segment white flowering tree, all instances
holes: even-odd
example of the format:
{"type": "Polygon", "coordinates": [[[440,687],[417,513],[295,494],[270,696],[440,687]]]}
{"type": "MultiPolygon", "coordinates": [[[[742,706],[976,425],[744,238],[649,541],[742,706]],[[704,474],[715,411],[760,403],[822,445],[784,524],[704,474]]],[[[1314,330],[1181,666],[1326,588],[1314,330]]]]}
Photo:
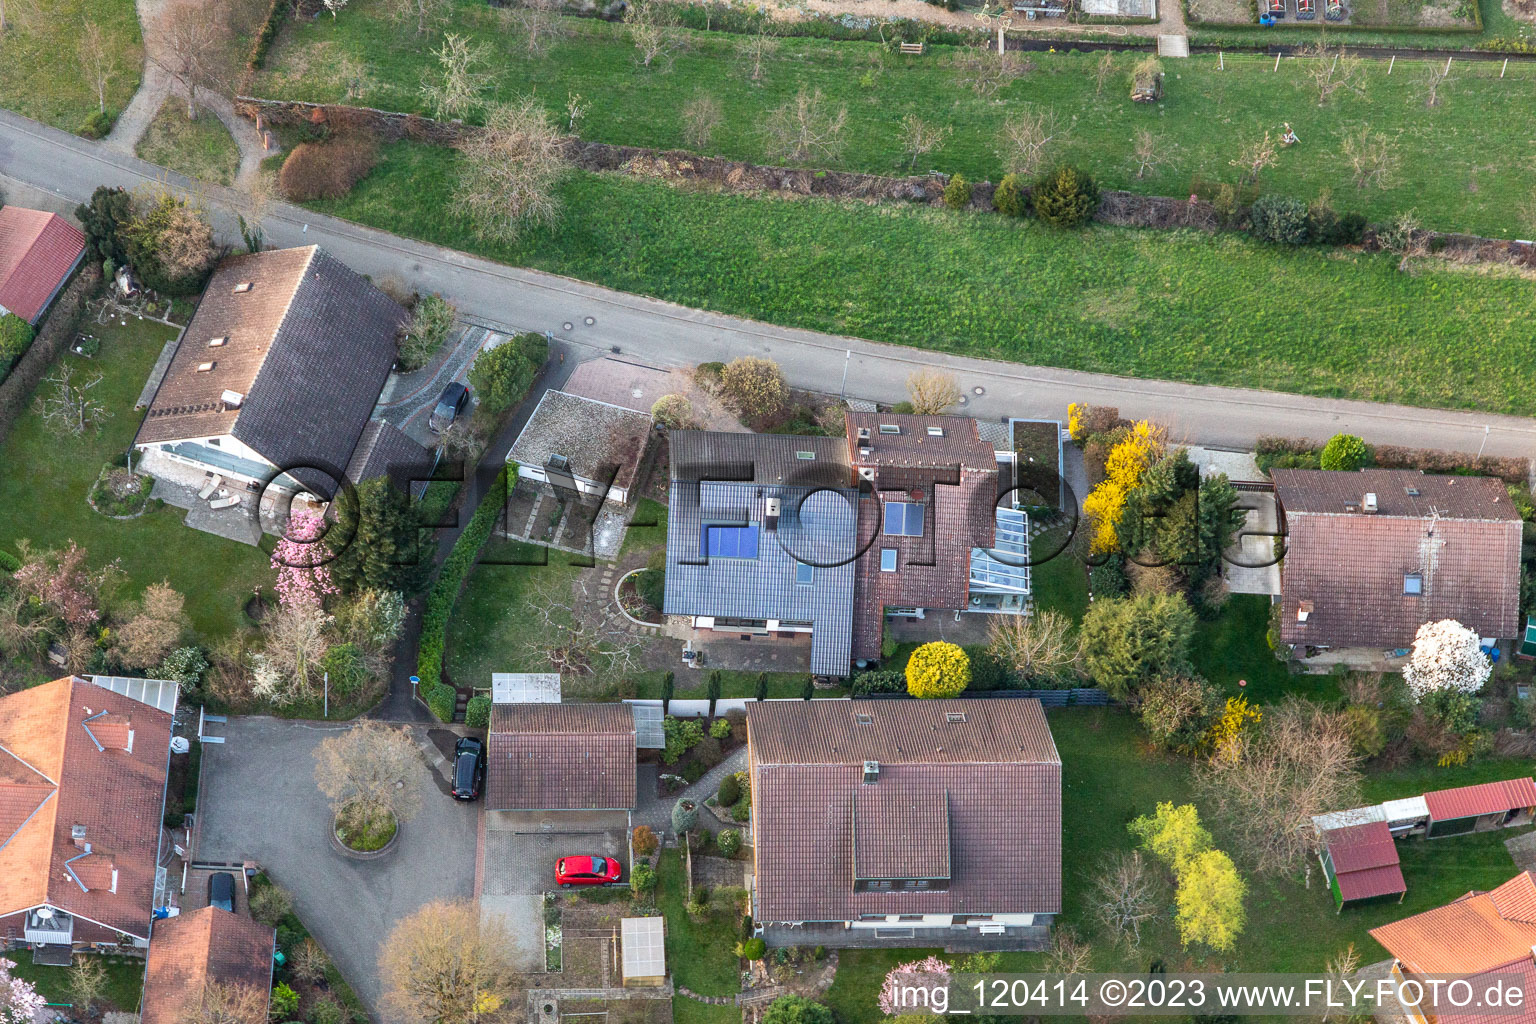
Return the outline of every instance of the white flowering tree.
{"type": "Polygon", "coordinates": [[[914,1006],[913,997],[948,985],[951,969],[949,965],[936,957],[931,956],[922,960],[899,964],[887,974],[878,999],[882,1012],[889,1016],[899,1016],[905,1014],[920,1014],[930,1010],[926,1003],[914,1006]]]}
{"type": "Polygon", "coordinates": [[[0,1024],[33,1024],[36,1014],[44,1008],[45,1001],[36,991],[33,985],[24,979],[12,976],[11,971],[15,966],[14,961],[0,958],[0,1024]]]}
{"type": "Polygon", "coordinates": [[[1477,632],[1450,618],[1421,625],[1417,631],[1410,658],[1404,669],[1404,677],[1416,701],[1421,701],[1430,694],[1441,691],[1455,691],[1470,694],[1479,693],[1492,672],[1491,660],[1481,651],[1477,632]]]}

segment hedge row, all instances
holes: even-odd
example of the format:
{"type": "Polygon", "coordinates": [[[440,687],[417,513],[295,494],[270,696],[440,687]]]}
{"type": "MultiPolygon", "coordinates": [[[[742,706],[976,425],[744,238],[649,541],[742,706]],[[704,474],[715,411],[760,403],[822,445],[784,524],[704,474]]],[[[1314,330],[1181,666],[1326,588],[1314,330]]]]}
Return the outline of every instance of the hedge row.
{"type": "Polygon", "coordinates": [[[74,336],[84,305],[95,293],[101,282],[101,266],[92,260],[84,266],[65,290],[58,297],[32,343],[0,384],[0,443],[4,440],[17,417],[28,408],[33,392],[46,375],[51,365],[61,356],[74,336]]]}
{"type": "MultiPolygon", "coordinates": [[[[1531,461],[1520,457],[1477,455],[1459,452],[1388,445],[1371,446],[1370,465],[1377,468],[1414,469],[1433,474],[1468,474],[1492,476],[1516,484],[1528,482],[1531,461]]],[[[1280,456],[1308,456],[1320,453],[1324,445],[1315,439],[1262,436],[1256,440],[1256,451],[1262,469],[1280,456]]]]}
{"type": "Polygon", "coordinates": [[[21,567],[21,562],[19,558],[4,549],[0,549],[0,571],[11,573],[18,571],[21,567]]]}
{"type": "Polygon", "coordinates": [[[269,7],[260,32],[256,35],[247,59],[244,78],[247,83],[253,78],[254,74],[264,66],[265,59],[290,10],[290,4],[284,0],[270,0],[269,7]]]}
{"type": "Polygon", "coordinates": [[[506,467],[501,472],[491,490],[481,502],[445,560],[427,596],[418,655],[418,673],[423,698],[434,713],[443,721],[452,721],[455,701],[455,688],[443,682],[442,669],[448,621],[466,579],[478,558],[480,550],[490,536],[516,479],[516,467],[506,467]]]}

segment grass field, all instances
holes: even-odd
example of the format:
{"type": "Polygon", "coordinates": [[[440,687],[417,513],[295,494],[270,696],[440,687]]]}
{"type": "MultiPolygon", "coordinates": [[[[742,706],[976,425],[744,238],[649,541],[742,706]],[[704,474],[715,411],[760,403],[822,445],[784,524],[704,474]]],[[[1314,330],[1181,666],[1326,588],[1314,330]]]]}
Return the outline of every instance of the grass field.
{"type": "Polygon", "coordinates": [[[142,159],[177,171],[195,179],[225,185],[233,185],[239,166],[238,145],[224,126],[212,113],[205,110],[193,121],[187,120],[185,102],[173,97],[165,101],[137,146],[137,155],[142,159]]]}
{"type": "MultiPolygon", "coordinates": [[[[1142,55],[1122,53],[1100,91],[1094,73],[1099,54],[1034,54],[1035,71],[990,97],[978,96],[952,63],[956,50],[939,47],[919,60],[882,52],[876,44],[786,38],[759,82],[751,81],[733,51],[741,36],[696,31],[670,71],[641,68],[623,27],[590,19],[566,19],[567,37],[542,56],[528,57],[509,11],[461,0],[452,30],[472,35],[491,49],[496,74],[487,101],[535,94],[563,124],[566,99],[573,93],[589,101],[576,130],[585,139],[631,145],[686,149],[683,107],[693,97],[708,94],[720,102],[722,116],[703,152],[759,162],[786,162],[765,143],[763,120],[804,85],[848,110],[840,153],[810,161],[818,166],[886,174],[906,173],[911,163],[896,126],[909,113],[952,128],[952,135],[916,165],[996,181],[1004,168],[998,153],[999,133],[1009,115],[1028,106],[1054,109],[1061,138],[1051,157],[1080,163],[1109,186],[1162,195],[1187,196],[1195,179],[1235,181],[1237,151],[1290,121],[1300,139],[1262,179],[1262,188],[1310,199],[1326,189],[1340,209],[1357,210],[1380,222],[1411,208],[1429,225],[1502,237],[1530,237],[1536,229],[1524,201],[1536,186],[1528,121],[1536,65],[1515,64],[1501,81],[1499,64],[1457,63],[1435,109],[1424,107],[1421,62],[1370,63],[1361,93],[1342,90],[1321,107],[1305,61],[1288,58],[1278,69],[1262,56],[1227,57],[1223,71],[1212,54],[1168,64],[1164,101],[1155,105],[1132,104],[1128,96],[1129,67],[1142,55]],[[1400,167],[1392,187],[1359,189],[1342,149],[1346,138],[1364,127],[1393,139],[1400,167]],[[1142,127],[1159,139],[1162,162],[1139,177],[1131,140],[1142,127]]],[[[264,96],[342,102],[351,84],[357,104],[429,114],[420,91],[424,76],[437,73],[433,47],[380,25],[382,0],[353,0],[342,18],[290,24],[255,89],[264,96]]]]}
{"type": "Polygon", "coordinates": [[[562,187],[565,212],[557,227],[530,232],[518,245],[486,244],[452,209],[456,153],[407,142],[386,147],[380,167],[345,200],[314,204],[325,212],[439,244],[676,302],[809,329],[1021,362],[1138,376],[1517,414],[1536,412],[1536,396],[1522,383],[1536,372],[1536,350],[1529,345],[1530,283],[1509,273],[1430,262],[1417,274],[1400,273],[1392,256],[1275,249],[1236,236],[1095,227],[1073,234],[986,214],[702,194],[616,176],[573,173],[562,187]]]}
{"type": "Polygon", "coordinates": [[[112,61],[113,74],[105,94],[108,111],[121,111],[138,87],[143,59],[142,38],[133,0],[46,0],[18,13],[19,4],[6,5],[17,23],[0,36],[0,106],[68,131],[75,131],[99,106],[94,80],[87,77],[78,47],[82,23],[89,20],[100,27],[105,50],[112,61]]]}
{"type": "Polygon", "coordinates": [[[193,530],[183,525],[184,511],[166,506],[129,521],[113,521],[94,512],[85,497],[106,461],[128,449],[143,414],[132,407],[165,341],[175,336],[175,330],[145,321],[130,321],[123,327],[90,326],[101,342],[101,351],[94,360],[66,354],[63,361],[88,378],[99,371],[104,378],[94,393],[112,413],[99,430],[78,437],[60,436],[47,430],[35,409],[21,416],[0,451],[0,466],[25,468],[26,472],[0,472],[0,545],[13,552],[18,538],[29,538],[35,548],[61,547],[73,540],[88,551],[93,566],[117,559],[128,577],[120,598],[135,600],[146,585],[165,579],[186,597],[186,609],[196,629],[210,640],[244,627],[243,605],[257,585],[270,586],[272,576],[267,555],[259,549],[193,530]]]}
{"type": "MultiPolygon", "coordinates": [[[[107,981],[98,1006],[135,1014],[139,1008],[144,968],[144,959],[132,957],[102,956],[100,959],[106,969],[107,981]]],[[[12,974],[33,984],[40,995],[51,1004],[70,1004],[72,999],[69,987],[70,969],[59,966],[34,965],[31,950],[22,949],[5,953],[3,957],[17,964],[12,974]]]]}

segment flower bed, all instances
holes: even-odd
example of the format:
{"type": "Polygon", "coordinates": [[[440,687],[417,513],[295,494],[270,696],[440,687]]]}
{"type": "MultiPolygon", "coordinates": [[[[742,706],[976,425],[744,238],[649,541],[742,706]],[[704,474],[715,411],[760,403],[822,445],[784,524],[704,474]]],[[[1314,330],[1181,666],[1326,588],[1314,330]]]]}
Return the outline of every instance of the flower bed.
{"type": "Polygon", "coordinates": [[[364,816],[349,805],[337,813],[334,823],[334,832],[337,840],[345,849],[359,853],[380,853],[390,845],[398,834],[399,825],[394,813],[385,812],[381,815],[364,816]]]}
{"type": "Polygon", "coordinates": [[[153,477],[137,475],[127,468],[108,464],[101,472],[88,495],[87,501],[95,511],[110,518],[119,519],[130,519],[141,515],[146,511],[154,482],[153,477]]]}

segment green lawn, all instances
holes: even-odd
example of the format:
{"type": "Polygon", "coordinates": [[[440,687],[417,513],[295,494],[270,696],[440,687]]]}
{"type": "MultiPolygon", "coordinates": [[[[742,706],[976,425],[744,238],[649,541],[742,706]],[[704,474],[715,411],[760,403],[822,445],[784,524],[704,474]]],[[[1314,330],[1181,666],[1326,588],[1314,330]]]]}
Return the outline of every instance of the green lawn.
{"type": "Polygon", "coordinates": [[[659,864],[656,903],[666,919],[667,961],[675,982],[701,995],[728,996],[740,991],[740,979],[734,946],[739,934],[739,919],[714,915],[701,922],[694,922],[686,912],[686,876],[680,849],[663,850],[659,864]]]}
{"type": "Polygon", "coordinates": [[[621,559],[638,552],[664,548],[667,535],[667,506],[652,499],[642,498],[637,503],[620,552],[621,559]]]}
{"type": "Polygon", "coordinates": [[[88,550],[92,566],[117,559],[128,577],[120,598],[135,600],[146,585],[165,579],[184,596],[193,625],[207,641],[244,627],[243,605],[256,586],[270,586],[272,578],[268,557],[262,550],[190,529],[183,524],[184,511],[166,506],[129,521],[112,521],[91,510],[85,496],[106,461],[127,451],[143,415],[132,408],[164,343],[175,336],[175,330],[146,321],[130,320],[125,327],[90,325],[89,330],[101,339],[101,351],[94,360],[66,354],[63,361],[87,379],[101,372],[103,382],[93,391],[112,414],[99,429],[77,438],[48,432],[35,409],[21,416],[0,451],[0,464],[9,468],[0,477],[0,545],[13,552],[18,538],[29,538],[35,548],[60,547],[72,540],[88,550]]]}
{"type": "MultiPolygon", "coordinates": [[[[1031,584],[1036,608],[1040,610],[1054,610],[1075,622],[1080,621],[1088,606],[1088,568],[1075,552],[1078,545],[1067,545],[1054,557],[1031,567],[1031,584]]],[[[1034,558],[1042,558],[1063,545],[1064,526],[1043,533],[1032,542],[1031,549],[1034,558]]]]}
{"type": "MultiPolygon", "coordinates": [[[[1142,55],[1122,54],[1101,92],[1093,73],[1099,54],[1032,54],[1035,71],[990,97],[978,96],[951,61],[957,49],[937,46],[920,59],[884,52],[874,43],[785,39],[759,82],[751,82],[735,55],[737,34],[693,32],[670,72],[640,67],[624,27],[592,19],[565,18],[566,37],[542,56],[528,57],[506,11],[460,0],[451,29],[489,46],[496,75],[484,94],[488,102],[534,94],[565,127],[566,98],[575,93],[589,102],[577,129],[583,139],[638,146],[699,149],[713,155],[759,162],[787,162],[766,143],[763,121],[802,87],[821,90],[830,103],[848,108],[840,151],[811,160],[812,165],[885,174],[906,173],[912,163],[896,128],[907,113],[953,129],[940,147],[918,159],[916,171],[934,169],[997,181],[1004,168],[997,149],[1004,120],[1027,104],[1053,110],[1060,120],[1060,141],[1049,157],[1079,163],[1112,188],[1183,197],[1196,179],[1235,181],[1238,150],[1289,120],[1302,141],[1265,174],[1262,188],[1310,199],[1326,189],[1341,209],[1357,210],[1380,222],[1413,207],[1429,225],[1502,237],[1529,237],[1536,229],[1522,205],[1536,184],[1528,122],[1536,65],[1516,64],[1502,80],[1499,63],[1457,63],[1438,107],[1427,110],[1420,94],[1423,64],[1399,60],[1388,76],[1386,63],[1370,64],[1360,93],[1341,91],[1320,107],[1304,61],[1273,62],[1259,55],[1219,59],[1207,53],[1169,64],[1164,101],[1152,106],[1129,101],[1129,69],[1142,55]],[[1359,188],[1343,150],[1345,138],[1365,127],[1395,140],[1401,169],[1388,188],[1359,188]],[[690,99],[706,94],[718,100],[723,115],[707,144],[686,144],[683,109],[690,99]],[[1138,129],[1148,129],[1160,140],[1161,162],[1140,177],[1131,144],[1138,129]]],[[[426,75],[436,75],[435,38],[422,41],[381,24],[384,0],[353,0],[343,17],[290,23],[254,89],[261,95],[428,113],[420,88],[426,75]]]]}
{"type": "Polygon", "coordinates": [[[240,157],[237,144],[223,124],[210,111],[202,110],[196,120],[187,120],[185,101],[172,97],[165,101],[137,146],[137,155],[143,160],[172,169],[195,179],[223,185],[232,185],[238,172],[240,157]]]}
{"type": "Polygon", "coordinates": [[[136,91],[140,80],[143,55],[140,27],[132,0],[48,0],[30,5],[36,9],[18,14],[19,5],[7,4],[7,10],[18,23],[0,34],[0,105],[67,131],[75,131],[88,116],[99,109],[95,80],[87,76],[78,45],[83,21],[98,24],[113,72],[106,91],[106,108],[114,113],[121,110],[136,91]]]}
{"type": "Polygon", "coordinates": [[[1536,413],[1536,395],[1522,383],[1536,372],[1536,349],[1529,344],[1530,284],[1508,271],[1428,263],[1416,274],[1400,273],[1394,257],[1264,247],[1237,236],[1095,227],[1068,235],[1029,221],[935,209],[750,198],[690,192],[613,175],[573,173],[561,188],[566,210],[556,228],[533,231],[513,246],[482,241],[452,209],[456,152],[405,142],[386,147],[380,167],[345,200],[314,204],[324,212],[465,251],[681,303],[793,326],[1013,361],[1139,376],[1518,414],[1536,413]]]}
{"type": "Polygon", "coordinates": [[[1254,703],[1269,703],[1286,694],[1294,693],[1315,699],[1332,699],[1338,696],[1337,680],[1331,675],[1291,675],[1284,664],[1276,659],[1266,640],[1270,610],[1270,598],[1260,595],[1232,595],[1219,618],[1199,623],[1192,653],[1195,666],[1199,673],[1222,687],[1230,697],[1243,693],[1254,703]],[[1246,681],[1246,688],[1239,685],[1239,680],[1246,681]]]}
{"type": "Polygon", "coordinates": [[[542,562],[544,549],[528,544],[492,539],[482,552],[480,563],[473,569],[450,618],[445,663],[448,674],[458,686],[490,687],[493,672],[522,672],[549,671],[547,662],[525,646],[529,637],[544,628],[529,605],[533,574],[553,574],[568,582],[585,570],[570,565],[567,555],[550,550],[550,564],[509,564],[542,562]]]}
{"type": "MultiPolygon", "coordinates": [[[[107,970],[107,981],[101,1000],[111,1008],[135,1014],[139,1009],[144,967],[143,958],[102,956],[101,960],[107,970]]],[[[65,967],[34,965],[31,950],[23,949],[5,953],[3,957],[17,963],[11,974],[34,984],[39,995],[55,1006],[72,1004],[69,989],[69,969],[65,967]]]]}

